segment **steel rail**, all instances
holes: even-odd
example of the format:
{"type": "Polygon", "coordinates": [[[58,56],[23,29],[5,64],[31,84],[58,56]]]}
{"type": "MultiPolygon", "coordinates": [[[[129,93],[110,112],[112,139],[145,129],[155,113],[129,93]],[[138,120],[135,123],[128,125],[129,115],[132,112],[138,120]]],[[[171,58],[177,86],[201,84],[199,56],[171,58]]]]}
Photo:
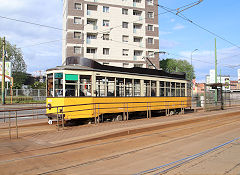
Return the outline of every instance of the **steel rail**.
{"type": "Polygon", "coordinates": [[[163,174],[173,169],[174,168],[176,168],[183,164],[200,157],[221,148],[233,142],[235,142],[235,141],[240,139],[240,137],[234,139],[217,146],[201,152],[184,158],[180,159],[176,161],[171,162],[167,164],[159,166],[155,168],[154,168],[144,171],[141,172],[133,175],[141,175],[151,173],[160,169],[166,167],[173,165],[175,166],[173,166],[171,167],[159,172],[153,175],[156,175],[163,174]],[[174,165],[175,163],[176,165],[174,165]],[[176,164],[177,163],[179,164],[176,164]]]}
{"type": "MultiPolygon", "coordinates": [[[[64,153],[67,152],[72,151],[89,148],[102,145],[109,144],[126,140],[137,139],[135,138],[145,137],[158,134],[166,133],[168,132],[181,130],[195,128],[193,127],[185,127],[183,128],[173,129],[165,131],[152,133],[153,134],[146,134],[142,136],[136,136],[129,138],[118,139],[118,140],[107,142],[102,143],[88,146],[84,146],[76,148],[71,149],[67,149],[60,151],[44,154],[37,155],[14,159],[2,161],[0,161],[0,164],[11,162],[15,161],[28,159],[40,157],[47,156],[64,153]]],[[[95,162],[117,158],[124,155],[148,149],[158,146],[170,143],[184,139],[201,134],[203,133],[201,132],[202,133],[197,133],[189,135],[179,138],[173,139],[169,141],[154,145],[138,149],[120,154],[99,159],[91,161],[68,167],[66,167],[60,170],[60,169],[47,172],[40,174],[48,174],[54,172],[60,171],[64,169],[68,169],[68,168],[81,166],[90,164],[95,162]]],[[[225,119],[227,120],[222,120],[212,123],[212,124],[217,123],[223,122],[225,121],[229,121],[229,119],[225,119]]],[[[236,121],[232,121],[230,122],[222,124],[224,125],[234,123],[235,125],[236,121]]],[[[206,130],[202,131],[204,132],[208,132],[206,131],[216,128],[214,127],[215,128],[210,128],[206,130]]],[[[206,126],[204,123],[197,127],[206,126]]],[[[42,148],[44,149],[48,149],[49,147],[47,148],[42,148]]],[[[210,126],[211,124],[207,124],[210,126]]],[[[237,117],[236,117],[237,119],[239,118],[237,117]]],[[[62,146],[67,146],[65,145],[64,145],[62,146]]]]}
{"type": "MultiPolygon", "coordinates": [[[[159,132],[155,132],[151,134],[146,134],[139,136],[135,136],[128,138],[124,138],[113,141],[101,143],[102,144],[95,144],[90,146],[78,147],[80,148],[67,149],[67,151],[65,152],[79,150],[81,149],[88,148],[96,146],[108,144],[122,141],[126,140],[130,140],[143,137],[151,136],[160,134],[165,133],[176,131],[187,129],[193,128],[197,126],[195,124],[194,127],[187,127],[175,129],[171,129],[164,131],[159,132]]],[[[44,148],[36,149],[32,149],[25,151],[18,151],[18,155],[20,153],[24,153],[34,151],[47,149],[52,148],[56,148],[64,146],[66,146],[71,145],[69,144],[62,144],[64,145],[52,146],[48,146],[44,148]]],[[[16,160],[23,160],[26,158],[22,158],[20,159],[15,159],[3,161],[0,161],[0,165],[1,164],[5,162],[10,162],[16,160]]],[[[229,121],[229,118],[225,119],[220,118],[221,120],[216,121],[213,123],[218,123],[222,122],[229,121]]],[[[197,128],[198,127],[207,126],[213,125],[208,123],[207,125],[205,124],[198,124],[197,128]]],[[[12,154],[1,154],[0,156],[7,155],[14,155],[12,154]]],[[[71,144],[74,144],[78,144],[80,142],[75,142],[71,144]]],[[[239,117],[237,116],[236,118],[232,118],[234,119],[238,119],[239,117]]],[[[217,120],[213,118],[209,120],[217,120]]],[[[188,125],[189,123],[185,124],[183,125],[188,125]]],[[[205,122],[203,121],[197,121],[200,122],[205,122]]],[[[230,122],[226,124],[233,123],[231,122],[230,122]]],[[[180,126],[177,127],[181,127],[181,124],[180,126]]],[[[233,122],[235,122],[234,120],[233,122]]]]}

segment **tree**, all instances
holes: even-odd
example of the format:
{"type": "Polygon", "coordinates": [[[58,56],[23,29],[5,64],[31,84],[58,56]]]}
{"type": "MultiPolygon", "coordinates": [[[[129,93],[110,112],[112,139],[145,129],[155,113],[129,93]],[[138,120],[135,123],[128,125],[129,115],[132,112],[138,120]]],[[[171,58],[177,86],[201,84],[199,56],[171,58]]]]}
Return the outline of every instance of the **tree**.
{"type": "MultiPolygon", "coordinates": [[[[27,67],[23,58],[22,50],[15,45],[10,44],[10,42],[6,41],[6,48],[7,54],[6,61],[10,61],[12,64],[12,74],[14,81],[14,88],[21,88],[21,87],[25,81],[27,76],[26,77],[26,73],[27,67]]],[[[0,55],[2,59],[2,39],[0,36],[0,47],[1,52],[0,55]]]]}
{"type": "Polygon", "coordinates": [[[160,66],[163,70],[171,73],[176,72],[184,72],[186,73],[186,77],[188,80],[195,79],[195,75],[193,66],[187,61],[185,60],[181,60],[169,58],[165,59],[160,61],[160,66]]]}

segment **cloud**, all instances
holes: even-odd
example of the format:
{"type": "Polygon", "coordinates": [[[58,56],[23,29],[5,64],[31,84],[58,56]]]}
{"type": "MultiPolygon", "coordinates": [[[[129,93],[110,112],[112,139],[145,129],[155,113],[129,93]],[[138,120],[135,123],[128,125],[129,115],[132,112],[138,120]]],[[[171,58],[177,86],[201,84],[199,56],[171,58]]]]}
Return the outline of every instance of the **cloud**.
{"type": "Polygon", "coordinates": [[[175,41],[168,40],[162,39],[159,40],[159,45],[160,49],[171,49],[177,46],[178,44],[180,44],[175,41]]]}
{"type": "Polygon", "coordinates": [[[176,24],[173,28],[173,30],[180,30],[185,28],[185,26],[181,24],[176,24]]]}
{"type": "MultiPolygon", "coordinates": [[[[31,46],[32,45],[53,40],[58,40],[62,39],[62,31],[28,24],[0,18],[1,25],[0,26],[0,37],[5,36],[8,41],[12,44],[15,44],[17,47],[22,48],[24,59],[27,65],[28,72],[33,72],[37,70],[46,70],[47,68],[54,67],[61,64],[61,41],[52,43],[48,43],[43,45],[31,46]],[[29,45],[32,47],[24,47],[29,45]]],[[[18,19],[55,27],[58,28],[62,28],[62,1],[53,1],[31,0],[0,0],[0,7],[1,15],[6,17],[18,19]]]]}
{"type": "Polygon", "coordinates": [[[169,21],[173,23],[174,21],[175,23],[175,18],[174,20],[173,18],[169,21]]]}
{"type": "Polygon", "coordinates": [[[160,31],[159,32],[159,36],[171,34],[173,32],[160,31]]]}
{"type": "MultiPolygon", "coordinates": [[[[218,66],[218,74],[220,74],[220,68],[221,70],[221,74],[224,75],[230,75],[230,79],[232,80],[236,80],[237,74],[237,69],[240,69],[239,61],[240,57],[240,49],[235,47],[228,47],[230,48],[225,48],[217,50],[218,66]]],[[[212,50],[206,50],[200,51],[201,50],[194,52],[192,55],[192,62],[197,76],[197,80],[203,80],[205,76],[209,74],[209,70],[211,69],[215,69],[215,52],[212,50]]],[[[181,55],[183,59],[187,59],[190,63],[191,61],[191,55],[192,51],[183,51],[178,55],[181,55]]]]}

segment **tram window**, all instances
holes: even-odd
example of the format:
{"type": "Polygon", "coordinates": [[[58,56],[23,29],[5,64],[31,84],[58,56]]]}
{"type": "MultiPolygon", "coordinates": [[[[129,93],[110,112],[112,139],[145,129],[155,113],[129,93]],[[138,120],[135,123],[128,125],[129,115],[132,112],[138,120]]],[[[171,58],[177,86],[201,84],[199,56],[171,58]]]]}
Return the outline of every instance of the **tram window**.
{"type": "Polygon", "coordinates": [[[105,96],[105,77],[97,76],[96,79],[96,96],[105,96]]]}
{"type": "Polygon", "coordinates": [[[174,97],[176,95],[175,90],[175,85],[176,83],[175,82],[171,82],[171,96],[174,97]]]}
{"type": "Polygon", "coordinates": [[[109,77],[107,77],[106,80],[106,86],[107,92],[107,96],[114,96],[115,88],[115,78],[109,77]]]}
{"type": "Polygon", "coordinates": [[[140,96],[141,94],[141,89],[140,80],[135,79],[134,82],[134,96],[140,96]]]}
{"type": "Polygon", "coordinates": [[[180,83],[176,83],[176,96],[179,97],[180,97],[180,83]]]}
{"type": "Polygon", "coordinates": [[[78,96],[78,75],[76,74],[65,74],[65,82],[66,80],[65,84],[66,82],[65,89],[65,94],[66,98],[68,96],[78,96]]]}
{"type": "Polygon", "coordinates": [[[151,81],[151,96],[156,96],[156,81],[151,81]]]}
{"type": "Polygon", "coordinates": [[[164,86],[165,82],[164,81],[160,81],[160,97],[163,97],[165,93],[164,90],[165,92],[165,84],[164,86]]]}
{"type": "Polygon", "coordinates": [[[80,75],[80,85],[79,96],[92,96],[91,92],[92,92],[91,77],[90,75],[80,75]]]}
{"type": "Polygon", "coordinates": [[[55,97],[62,97],[63,95],[63,73],[56,73],[54,74],[55,80],[54,84],[55,82],[55,97]]]}
{"type": "Polygon", "coordinates": [[[120,97],[124,96],[124,79],[122,78],[116,78],[116,96],[120,97]]]}
{"type": "Polygon", "coordinates": [[[170,83],[171,82],[166,82],[166,96],[171,96],[170,83]]]}
{"type": "Polygon", "coordinates": [[[144,89],[143,93],[144,91],[144,96],[150,96],[150,81],[148,80],[144,80],[144,87],[143,91],[144,89]]]}
{"type": "Polygon", "coordinates": [[[128,96],[133,96],[133,88],[132,79],[125,79],[125,96],[130,97],[128,96]]]}
{"type": "Polygon", "coordinates": [[[53,97],[53,74],[48,74],[47,77],[47,96],[49,97],[53,97]]]}
{"type": "Polygon", "coordinates": [[[181,96],[184,97],[185,97],[185,83],[181,83],[181,96]]]}

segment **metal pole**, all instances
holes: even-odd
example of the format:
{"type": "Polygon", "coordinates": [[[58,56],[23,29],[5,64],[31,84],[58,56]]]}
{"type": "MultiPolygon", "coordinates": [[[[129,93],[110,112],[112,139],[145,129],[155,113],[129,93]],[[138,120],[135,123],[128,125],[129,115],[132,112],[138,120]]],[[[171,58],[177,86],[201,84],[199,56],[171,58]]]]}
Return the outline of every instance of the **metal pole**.
{"type": "Polygon", "coordinates": [[[59,119],[58,110],[58,106],[57,109],[57,122],[58,132],[59,130],[59,119]]]}
{"type": "Polygon", "coordinates": [[[127,104],[127,121],[129,117],[128,108],[128,102],[127,104]]]}
{"type": "Polygon", "coordinates": [[[2,104],[5,104],[5,37],[4,37],[2,42],[4,43],[2,43],[3,47],[2,60],[2,104]]]}
{"type": "Polygon", "coordinates": [[[18,138],[18,129],[17,116],[17,112],[15,112],[15,116],[16,124],[16,128],[17,140],[18,138]]]}
{"type": "Polygon", "coordinates": [[[11,141],[11,116],[9,111],[9,137],[11,141]]]}
{"type": "Polygon", "coordinates": [[[6,122],[5,119],[5,105],[4,107],[4,113],[3,111],[4,119],[4,124],[6,122]]]}
{"type": "Polygon", "coordinates": [[[124,110],[123,115],[123,119],[124,121],[126,117],[125,110],[125,102],[124,104],[124,110]]]}
{"type": "Polygon", "coordinates": [[[98,123],[100,123],[100,119],[99,116],[100,118],[99,107],[99,103],[98,105],[98,123]]]}
{"type": "Polygon", "coordinates": [[[96,119],[96,104],[94,104],[94,114],[95,126],[97,122],[96,119]]]}
{"type": "Polygon", "coordinates": [[[64,119],[63,110],[63,106],[62,108],[62,129],[64,129],[64,119]]]}
{"type": "Polygon", "coordinates": [[[149,103],[149,116],[151,119],[151,103],[149,103]]]}
{"type": "Polygon", "coordinates": [[[147,104],[147,120],[149,118],[148,107],[148,101],[147,104]]]}
{"type": "MultiPolygon", "coordinates": [[[[215,83],[217,83],[217,50],[216,41],[216,37],[215,39],[215,83]]],[[[218,97],[217,93],[217,89],[215,89],[215,102],[217,105],[217,97],[218,97]]]]}

